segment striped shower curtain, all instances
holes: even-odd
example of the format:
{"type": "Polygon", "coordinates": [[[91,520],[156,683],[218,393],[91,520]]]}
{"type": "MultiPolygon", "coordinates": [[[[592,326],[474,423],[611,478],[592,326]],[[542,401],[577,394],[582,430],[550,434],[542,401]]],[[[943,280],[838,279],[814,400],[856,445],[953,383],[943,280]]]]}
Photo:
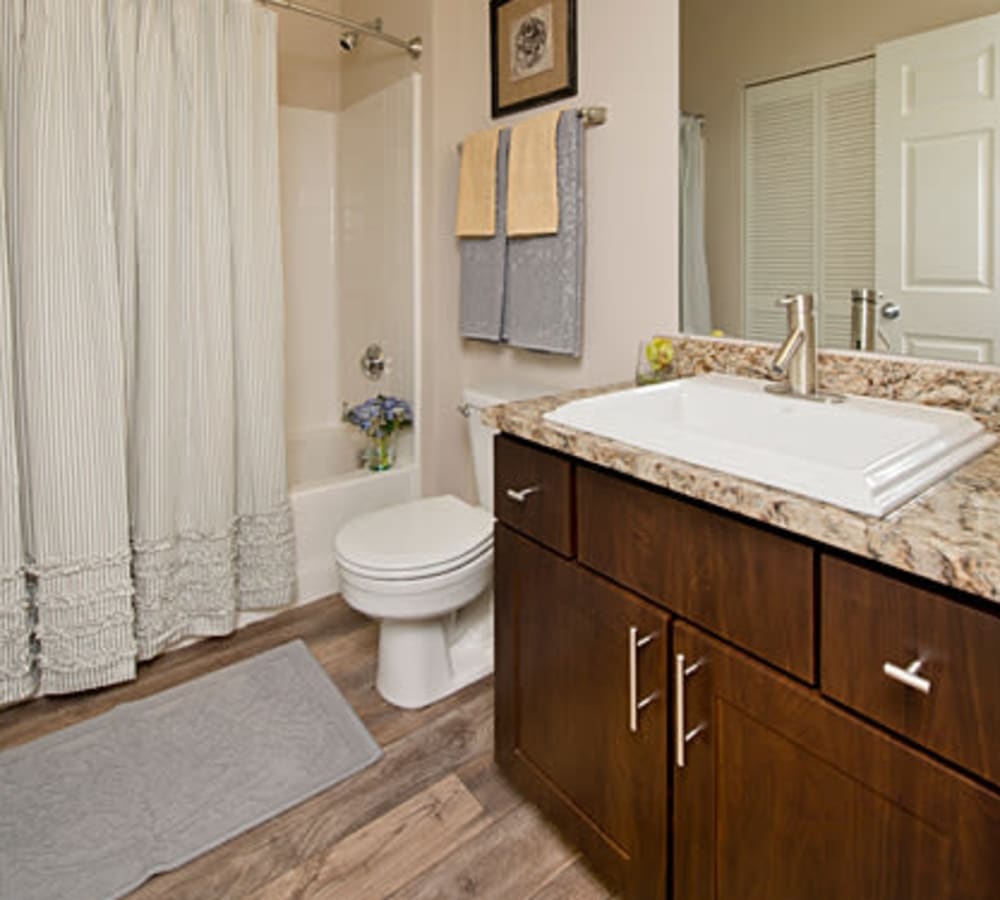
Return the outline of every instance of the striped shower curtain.
{"type": "Polygon", "coordinates": [[[283,428],[281,259],[278,221],[275,22],[273,14],[243,0],[6,0],[0,6],[0,151],[3,155],[0,227],[0,705],[35,695],[83,690],[134,677],[136,664],[183,637],[231,632],[238,609],[282,606],[292,598],[294,550],[286,490],[283,428]]]}
{"type": "Polygon", "coordinates": [[[683,332],[689,334],[708,334],[711,330],[711,305],[705,239],[705,215],[704,140],[701,117],[682,112],[680,124],[680,324],[683,332]]]}

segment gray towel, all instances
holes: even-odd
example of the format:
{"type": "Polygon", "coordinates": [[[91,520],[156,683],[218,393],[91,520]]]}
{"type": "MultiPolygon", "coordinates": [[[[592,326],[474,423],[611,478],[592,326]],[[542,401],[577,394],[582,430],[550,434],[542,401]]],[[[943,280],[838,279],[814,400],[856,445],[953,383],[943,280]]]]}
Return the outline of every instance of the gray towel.
{"type": "Polygon", "coordinates": [[[585,209],[584,198],[582,121],[574,109],[561,114],[557,130],[558,178],[560,213],[559,233],[555,235],[510,239],[507,247],[506,303],[503,318],[503,338],[514,346],[580,357],[582,350],[582,312],[585,248],[585,209]]]}
{"type": "Polygon", "coordinates": [[[507,243],[506,220],[507,171],[510,136],[508,128],[499,133],[497,158],[496,231],[492,238],[460,238],[460,333],[462,337],[494,341],[501,339],[505,286],[505,274],[507,243]]]}

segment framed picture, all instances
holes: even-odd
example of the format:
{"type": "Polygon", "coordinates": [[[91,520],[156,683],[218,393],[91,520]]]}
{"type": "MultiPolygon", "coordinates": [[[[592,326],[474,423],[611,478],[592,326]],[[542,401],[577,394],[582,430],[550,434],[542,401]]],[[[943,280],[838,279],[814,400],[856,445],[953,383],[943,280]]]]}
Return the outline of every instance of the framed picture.
{"type": "Polygon", "coordinates": [[[492,114],[493,118],[577,94],[576,0],[490,0],[492,114]]]}

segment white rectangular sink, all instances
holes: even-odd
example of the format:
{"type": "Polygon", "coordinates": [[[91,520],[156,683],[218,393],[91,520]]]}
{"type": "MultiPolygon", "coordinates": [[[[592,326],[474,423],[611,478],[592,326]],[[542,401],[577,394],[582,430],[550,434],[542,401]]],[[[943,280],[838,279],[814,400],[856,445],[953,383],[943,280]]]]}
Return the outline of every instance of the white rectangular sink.
{"type": "Polygon", "coordinates": [[[765,392],[766,381],[710,374],[568,402],[544,416],[547,420],[702,466],[729,473],[869,515],[882,517],[993,445],[997,439],[966,413],[914,404],[850,396],[838,403],[817,402],[765,392]]]}

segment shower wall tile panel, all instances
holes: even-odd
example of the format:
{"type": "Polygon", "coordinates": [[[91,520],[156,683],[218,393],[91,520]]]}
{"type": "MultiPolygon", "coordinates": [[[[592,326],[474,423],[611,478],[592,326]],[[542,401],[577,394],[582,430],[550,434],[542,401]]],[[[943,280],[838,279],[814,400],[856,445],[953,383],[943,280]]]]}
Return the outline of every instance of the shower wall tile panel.
{"type": "Polygon", "coordinates": [[[372,394],[375,389],[413,399],[414,391],[414,214],[414,85],[408,77],[341,110],[337,135],[338,181],[338,230],[339,362],[338,385],[343,399],[353,404],[372,394]],[[382,343],[393,362],[389,373],[376,387],[363,376],[357,363],[364,348],[373,341],[382,343]]]}
{"type": "Polygon", "coordinates": [[[340,399],[337,342],[339,330],[335,209],[337,200],[336,189],[337,113],[284,106],[279,108],[279,131],[283,251],[286,315],[286,392],[287,428],[290,435],[301,435],[339,421],[340,399]]]}

